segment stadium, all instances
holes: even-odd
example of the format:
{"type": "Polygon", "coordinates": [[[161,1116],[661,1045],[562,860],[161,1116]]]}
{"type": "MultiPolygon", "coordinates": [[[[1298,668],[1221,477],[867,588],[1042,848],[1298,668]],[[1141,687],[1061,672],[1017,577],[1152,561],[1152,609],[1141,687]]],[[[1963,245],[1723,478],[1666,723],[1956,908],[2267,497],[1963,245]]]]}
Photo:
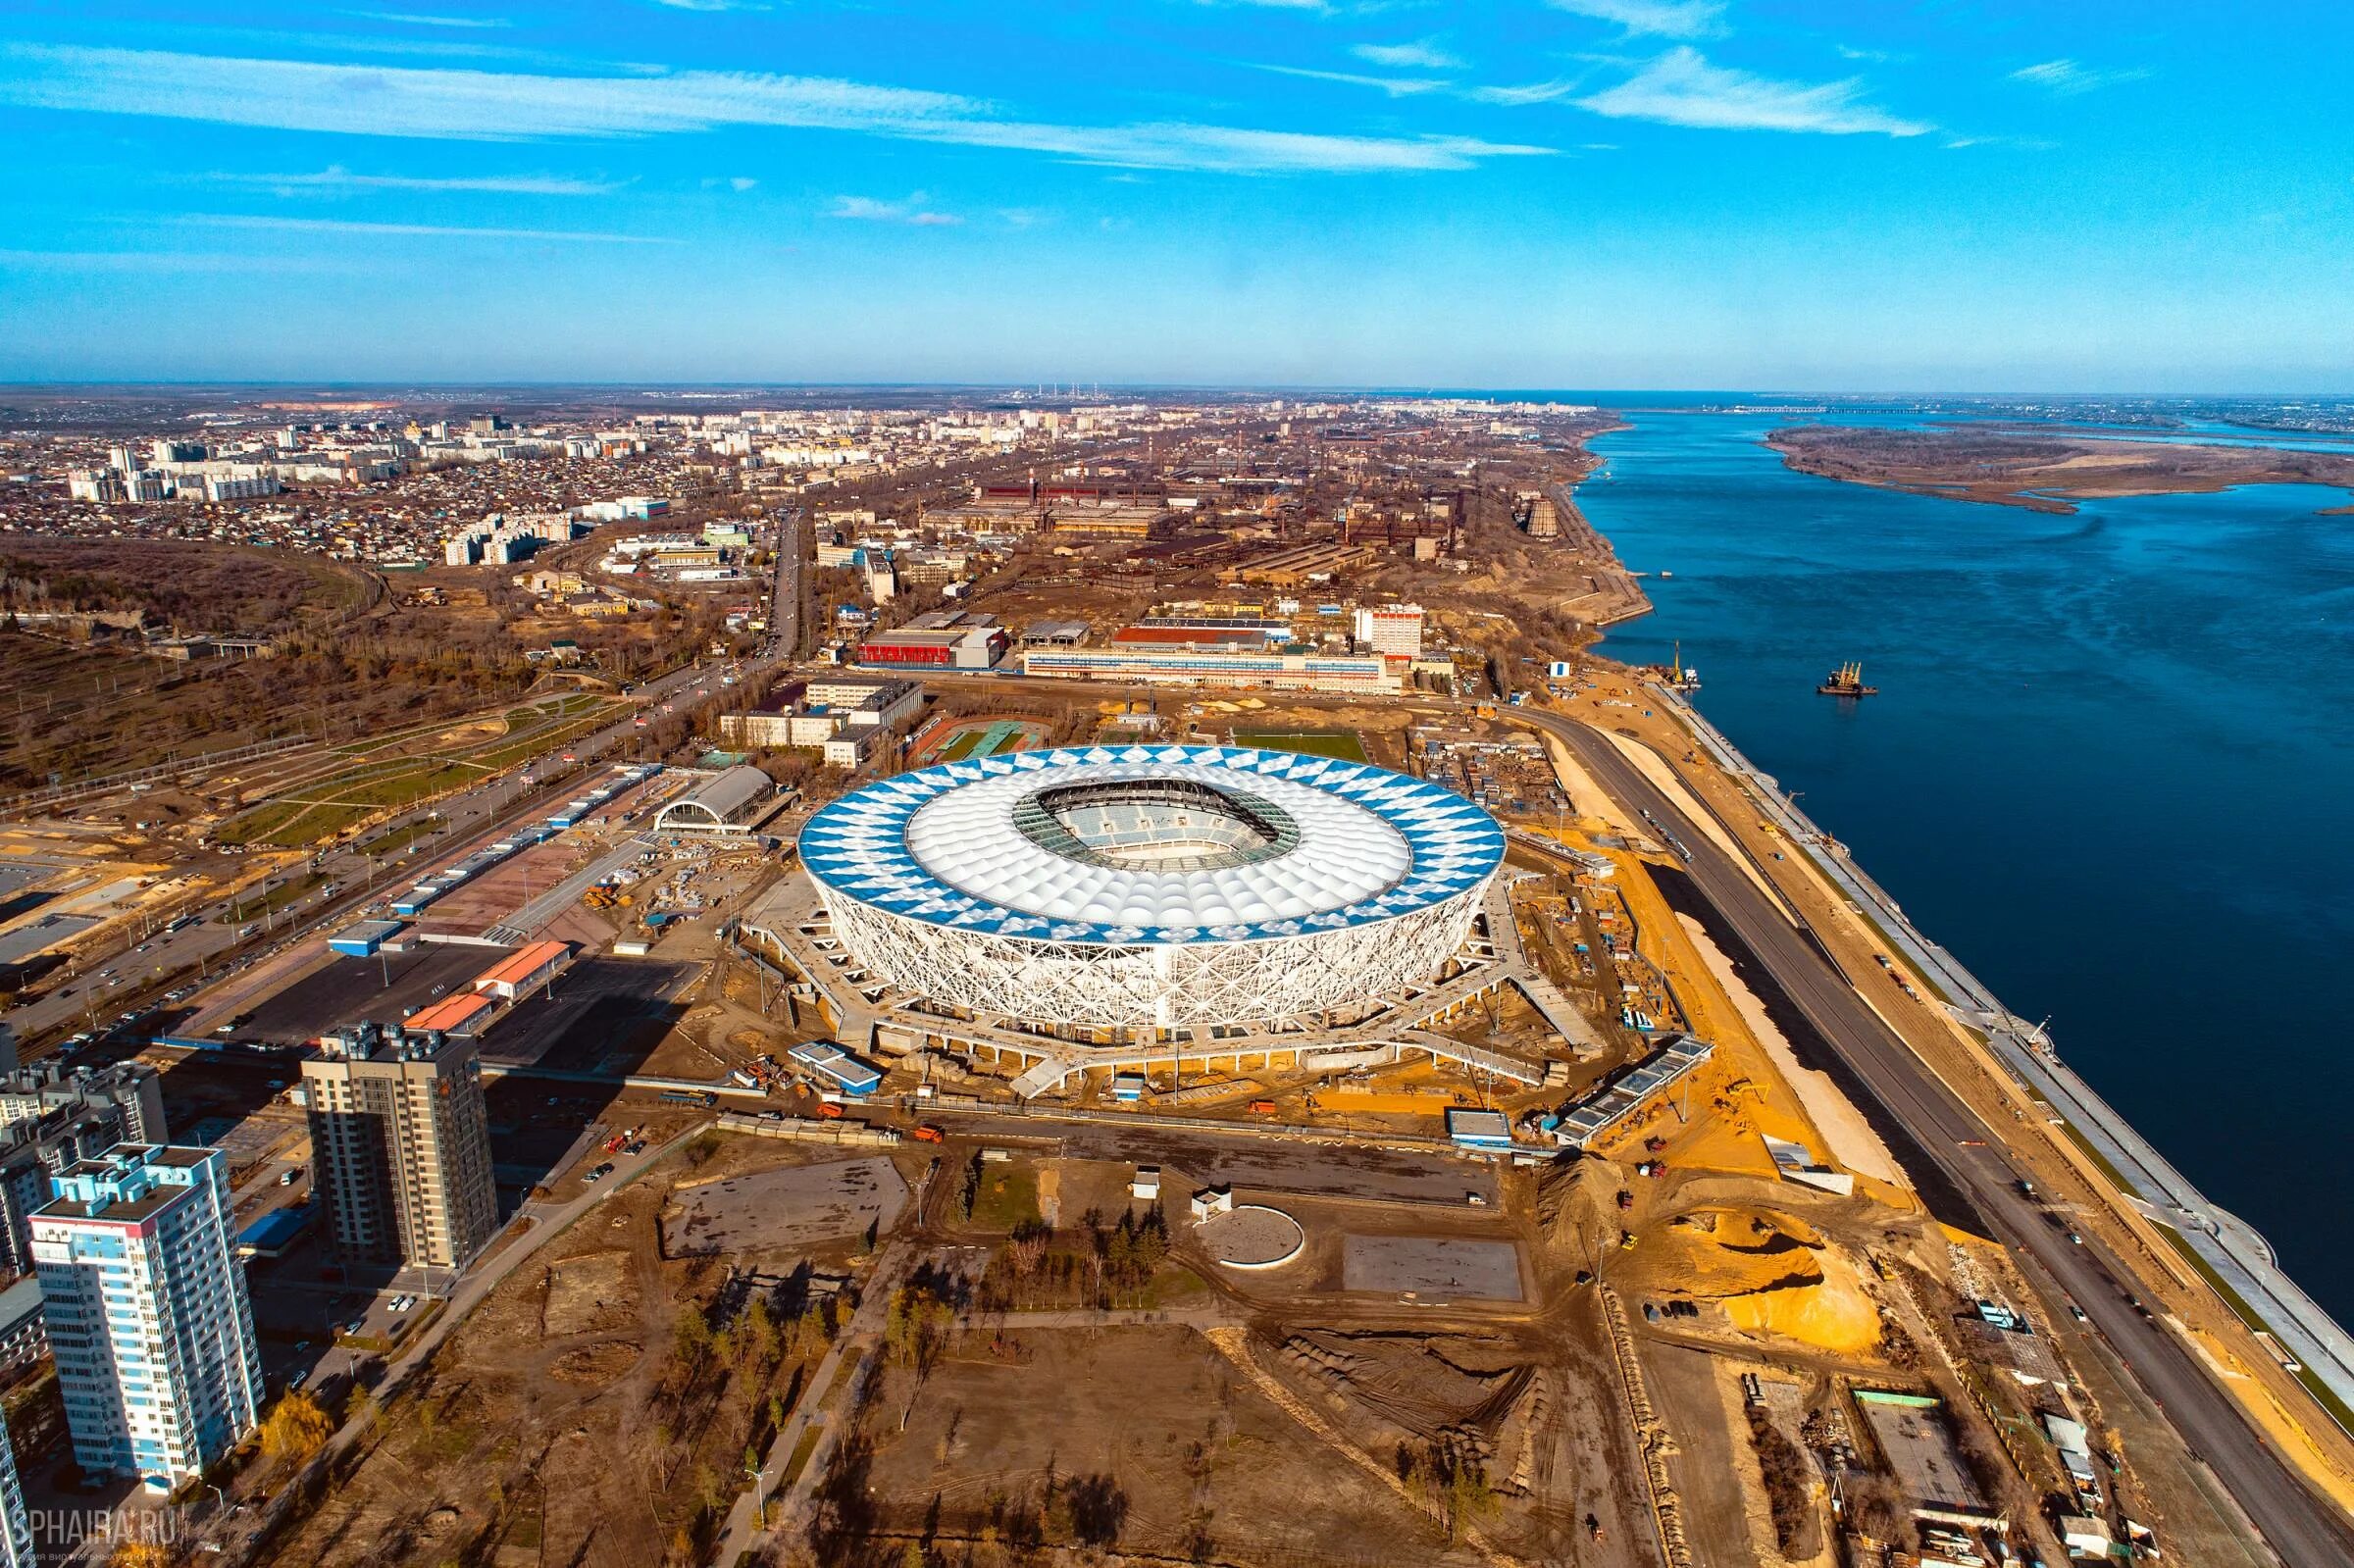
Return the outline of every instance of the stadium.
{"type": "Polygon", "coordinates": [[[931,1002],[1026,1025],[1157,1029],[1209,1025],[1260,1025],[1361,1010],[1378,994],[1434,976],[1459,948],[1504,854],[1503,831],[1483,810],[1440,785],[1359,763],[1285,752],[1224,747],[1140,746],[1023,752],[916,770],[855,790],[817,812],[800,832],[800,856],[845,949],[877,976],[931,1002]]]}

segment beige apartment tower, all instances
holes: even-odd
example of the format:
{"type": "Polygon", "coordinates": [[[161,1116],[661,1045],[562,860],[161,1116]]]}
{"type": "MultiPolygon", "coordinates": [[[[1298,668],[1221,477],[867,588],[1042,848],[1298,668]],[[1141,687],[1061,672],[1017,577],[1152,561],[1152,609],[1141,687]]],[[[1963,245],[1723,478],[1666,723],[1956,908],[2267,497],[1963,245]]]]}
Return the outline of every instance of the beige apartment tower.
{"type": "Polygon", "coordinates": [[[497,1206],[479,1056],[471,1039],[360,1024],[322,1037],[323,1055],[303,1063],[317,1188],[329,1205],[337,1251],[348,1261],[453,1269],[469,1260],[495,1234],[497,1206]]]}

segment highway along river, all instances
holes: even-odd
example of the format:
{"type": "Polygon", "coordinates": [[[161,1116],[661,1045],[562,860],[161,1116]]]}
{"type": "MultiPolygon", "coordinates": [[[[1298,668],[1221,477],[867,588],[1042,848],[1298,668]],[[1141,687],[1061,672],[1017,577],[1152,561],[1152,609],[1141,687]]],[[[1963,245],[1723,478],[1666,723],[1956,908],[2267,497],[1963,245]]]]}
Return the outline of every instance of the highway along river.
{"type": "Polygon", "coordinates": [[[2059,1051],[2208,1193],[2267,1234],[2285,1268],[2342,1322],[2354,1321],[2354,1140],[2345,1131],[2354,1103],[2354,516],[2319,516],[2346,494],[2306,485],[2092,502],[2071,517],[1879,490],[1793,473],[1762,441],[1771,417],[1644,413],[1592,446],[1608,465],[1579,488],[1578,501],[1651,591],[1658,613],[1612,632],[1603,651],[1630,662],[1665,661],[1675,640],[1704,683],[1694,700],[1906,907],[2021,1015],[2051,1018],[2059,1051]],[[1848,702],[1815,693],[1826,671],[1855,659],[1879,695],[1848,702]]]}

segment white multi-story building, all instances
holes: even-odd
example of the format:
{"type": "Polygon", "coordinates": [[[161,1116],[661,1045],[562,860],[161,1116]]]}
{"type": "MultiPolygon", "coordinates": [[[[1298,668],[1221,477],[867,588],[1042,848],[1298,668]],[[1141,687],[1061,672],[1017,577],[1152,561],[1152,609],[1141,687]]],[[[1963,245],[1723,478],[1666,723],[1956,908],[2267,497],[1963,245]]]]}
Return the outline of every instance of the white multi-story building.
{"type": "Polygon", "coordinates": [[[209,502],[260,498],[280,493],[281,486],[277,471],[265,465],[230,465],[221,472],[205,472],[202,481],[202,495],[209,502]]]}
{"type": "Polygon", "coordinates": [[[1424,614],[1420,605],[1408,603],[1357,608],[1355,615],[1355,636],[1359,645],[1379,654],[1414,657],[1420,654],[1424,614]]]}
{"type": "Polygon", "coordinates": [[[4,1423],[0,1423],[0,1568],[36,1568],[36,1555],[30,1518],[14,1455],[4,1423]]]}
{"type": "Polygon", "coordinates": [[[127,1143],[70,1167],[52,1180],[54,1198],[31,1216],[32,1251],[76,1460],[88,1473],[137,1476],[152,1489],[170,1491],[227,1454],[255,1425],[262,1397],[262,1374],[244,1275],[232,1248],[232,1215],[226,1155],[215,1149],[127,1143]]]}

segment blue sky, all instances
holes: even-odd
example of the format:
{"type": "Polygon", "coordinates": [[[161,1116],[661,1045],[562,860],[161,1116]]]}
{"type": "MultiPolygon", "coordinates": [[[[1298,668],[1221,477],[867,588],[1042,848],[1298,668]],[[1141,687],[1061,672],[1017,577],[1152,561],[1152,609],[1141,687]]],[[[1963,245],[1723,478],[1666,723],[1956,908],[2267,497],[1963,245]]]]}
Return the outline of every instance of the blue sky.
{"type": "Polygon", "coordinates": [[[0,6],[0,139],[13,153],[0,258],[0,378],[909,380],[1979,390],[2354,390],[2354,118],[2344,114],[2354,8],[2336,4],[1776,4],[1766,0],[1131,0],[1108,6],[793,0],[356,0],[292,7],[256,0],[214,22],[183,3],[0,6]]]}

